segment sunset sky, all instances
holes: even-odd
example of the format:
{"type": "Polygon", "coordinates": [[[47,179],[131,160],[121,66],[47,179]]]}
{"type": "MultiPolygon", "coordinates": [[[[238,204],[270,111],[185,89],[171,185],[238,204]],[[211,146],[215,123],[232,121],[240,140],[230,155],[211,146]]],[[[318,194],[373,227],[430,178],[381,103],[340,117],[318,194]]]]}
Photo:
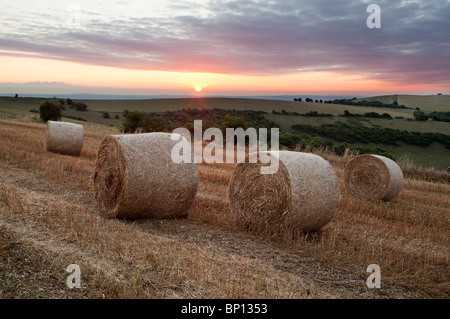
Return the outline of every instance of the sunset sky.
{"type": "Polygon", "coordinates": [[[450,0],[422,1],[364,1],[326,0],[304,1],[282,0],[261,1],[257,0],[209,1],[180,0],[164,1],[100,1],[0,0],[0,94],[19,92],[49,94],[79,93],[116,94],[200,94],[256,95],[297,94],[343,94],[368,95],[397,93],[418,94],[450,94],[450,0]],[[370,3],[377,3],[381,9],[381,28],[368,29],[365,21],[370,14],[366,10],[370,3]]]}

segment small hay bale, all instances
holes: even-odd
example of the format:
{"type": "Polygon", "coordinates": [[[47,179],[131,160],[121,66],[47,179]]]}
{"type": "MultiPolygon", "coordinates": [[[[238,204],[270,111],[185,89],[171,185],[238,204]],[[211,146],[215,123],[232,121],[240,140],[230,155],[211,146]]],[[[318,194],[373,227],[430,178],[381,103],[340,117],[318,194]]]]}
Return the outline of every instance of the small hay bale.
{"type": "Polygon", "coordinates": [[[45,142],[45,149],[48,151],[68,155],[80,156],[83,140],[83,126],[78,124],[64,122],[52,121],[48,121],[47,126],[45,142]]]}
{"type": "Polygon", "coordinates": [[[392,160],[383,156],[377,155],[363,155],[355,158],[348,162],[345,168],[344,175],[344,179],[345,187],[349,193],[355,197],[362,199],[381,200],[390,200],[396,197],[399,193],[402,187],[403,181],[403,174],[401,168],[392,160]]]}
{"type": "Polygon", "coordinates": [[[232,176],[229,187],[229,196],[232,209],[239,223],[250,228],[262,230],[277,231],[284,228],[301,232],[314,231],[318,230],[329,222],[337,209],[339,197],[339,184],[335,173],[328,162],[321,157],[313,154],[289,151],[279,151],[279,164],[278,171],[273,174],[261,174],[260,167],[270,165],[261,163],[259,159],[257,163],[249,163],[247,157],[244,163],[238,164],[232,176]]]}
{"type": "Polygon", "coordinates": [[[132,219],[148,217],[159,218],[181,217],[187,215],[197,192],[198,180],[197,163],[173,163],[171,156],[171,151],[173,146],[178,143],[186,143],[190,149],[190,145],[185,138],[177,134],[179,140],[175,141],[171,140],[171,133],[145,133],[143,134],[115,135],[107,136],[102,142],[99,148],[93,180],[94,195],[101,214],[109,218],[125,218],[132,219]]]}

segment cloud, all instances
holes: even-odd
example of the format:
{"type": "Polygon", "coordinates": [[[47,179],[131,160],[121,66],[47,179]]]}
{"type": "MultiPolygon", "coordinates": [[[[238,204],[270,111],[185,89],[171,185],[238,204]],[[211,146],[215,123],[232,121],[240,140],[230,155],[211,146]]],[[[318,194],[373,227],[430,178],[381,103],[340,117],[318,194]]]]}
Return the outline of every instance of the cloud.
{"type": "Polygon", "coordinates": [[[450,2],[441,0],[427,2],[407,1],[398,2],[377,1],[381,8],[381,29],[368,29],[366,25],[368,1],[341,1],[329,0],[307,1],[281,0],[275,1],[239,0],[225,1],[214,0],[210,1],[172,1],[163,5],[159,2],[152,7],[142,3],[121,1],[107,7],[99,5],[95,7],[88,2],[81,2],[81,28],[67,28],[64,7],[52,11],[36,8],[19,16],[7,13],[0,23],[0,50],[16,51],[52,59],[72,61],[89,64],[135,69],[255,75],[285,74],[306,71],[339,71],[397,84],[414,83],[450,83],[450,22],[446,14],[450,9],[450,2]]]}

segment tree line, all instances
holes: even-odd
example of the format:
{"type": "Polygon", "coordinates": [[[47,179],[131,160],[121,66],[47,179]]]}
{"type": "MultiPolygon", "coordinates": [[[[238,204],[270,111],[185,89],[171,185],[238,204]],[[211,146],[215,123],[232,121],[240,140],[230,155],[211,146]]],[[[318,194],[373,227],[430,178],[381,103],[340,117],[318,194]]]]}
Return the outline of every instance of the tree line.
{"type": "Polygon", "coordinates": [[[353,126],[343,123],[335,123],[333,124],[323,124],[319,126],[300,124],[296,124],[292,125],[292,128],[300,132],[315,136],[320,136],[332,139],[338,142],[357,143],[367,144],[372,143],[399,146],[398,142],[402,142],[406,144],[425,147],[430,145],[435,142],[442,144],[445,148],[450,149],[450,135],[446,135],[441,133],[429,133],[413,132],[388,128],[376,128],[361,126],[353,126]]]}
{"type": "Polygon", "coordinates": [[[292,112],[284,109],[279,112],[275,110],[272,110],[272,114],[283,115],[301,116],[310,117],[333,117],[333,114],[325,113],[319,113],[316,111],[312,111],[305,113],[299,113],[295,111],[293,112],[292,112]]]}
{"type": "Polygon", "coordinates": [[[339,99],[324,101],[324,103],[331,104],[351,105],[355,106],[372,107],[394,108],[401,109],[412,109],[409,107],[404,106],[406,105],[399,105],[397,101],[395,101],[392,103],[385,103],[378,101],[375,100],[369,101],[364,100],[360,101],[356,101],[356,97],[351,99],[339,99]]]}
{"type": "Polygon", "coordinates": [[[423,111],[420,110],[420,108],[416,108],[416,110],[413,114],[415,120],[420,121],[426,121],[430,118],[435,121],[437,121],[450,122],[450,112],[440,112],[434,111],[427,114],[423,111]]]}

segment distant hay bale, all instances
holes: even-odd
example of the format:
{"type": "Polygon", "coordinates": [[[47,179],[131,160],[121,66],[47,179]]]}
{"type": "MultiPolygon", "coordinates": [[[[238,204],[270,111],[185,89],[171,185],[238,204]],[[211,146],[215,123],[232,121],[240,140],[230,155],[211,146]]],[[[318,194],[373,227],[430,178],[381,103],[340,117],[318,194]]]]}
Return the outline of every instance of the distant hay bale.
{"type": "Polygon", "coordinates": [[[191,145],[180,135],[176,134],[180,140],[175,141],[171,140],[171,133],[145,133],[143,134],[115,135],[107,136],[102,142],[99,148],[93,180],[95,198],[101,214],[110,218],[127,218],[131,219],[148,217],[159,218],[179,217],[187,215],[197,192],[198,178],[197,163],[174,163],[171,158],[172,147],[177,143],[185,143],[191,151],[191,145]]]}
{"type": "Polygon", "coordinates": [[[346,165],[344,173],[344,181],[347,191],[352,195],[358,198],[365,199],[369,199],[390,200],[396,197],[399,193],[402,187],[403,181],[403,174],[401,168],[392,160],[383,156],[377,155],[363,155],[353,159],[346,165]]]}
{"type": "Polygon", "coordinates": [[[83,126],[81,125],[72,123],[55,121],[48,121],[45,142],[45,149],[48,151],[68,155],[80,156],[83,140],[83,126]]]}
{"type": "Polygon", "coordinates": [[[318,230],[329,222],[337,209],[339,197],[339,185],[336,175],[328,162],[321,157],[313,154],[289,151],[279,151],[279,167],[277,172],[273,174],[261,174],[260,167],[270,165],[261,163],[259,159],[257,163],[249,163],[247,155],[245,162],[238,164],[232,176],[229,187],[230,204],[239,223],[251,228],[264,229],[277,229],[286,228],[301,232],[314,231],[318,230]]]}

